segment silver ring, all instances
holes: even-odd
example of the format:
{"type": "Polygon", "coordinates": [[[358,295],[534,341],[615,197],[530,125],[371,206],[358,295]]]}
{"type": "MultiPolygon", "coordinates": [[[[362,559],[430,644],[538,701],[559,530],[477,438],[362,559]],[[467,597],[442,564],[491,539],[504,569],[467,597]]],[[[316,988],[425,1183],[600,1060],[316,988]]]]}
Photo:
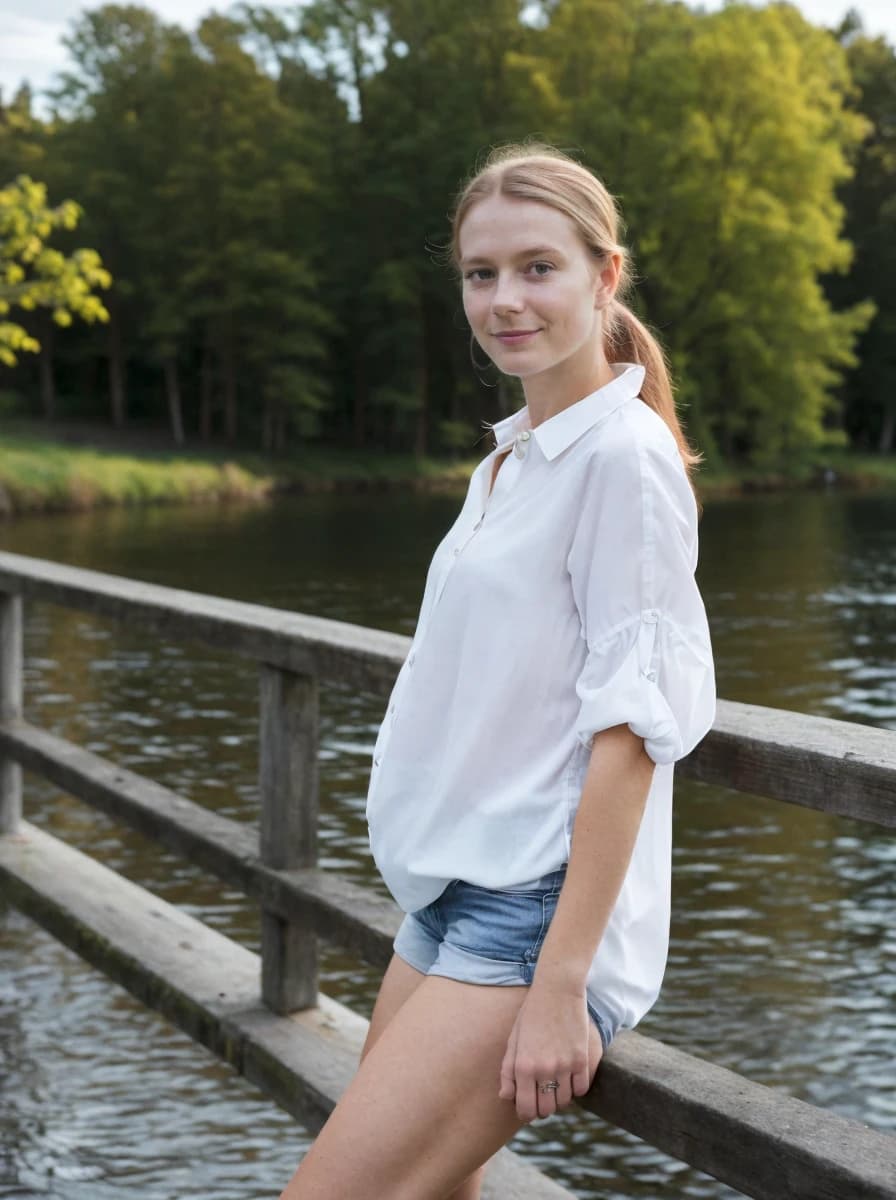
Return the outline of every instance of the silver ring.
{"type": "Polygon", "coordinates": [[[543,1094],[551,1091],[556,1091],[559,1087],[559,1081],[545,1081],[539,1085],[539,1089],[543,1094]]]}

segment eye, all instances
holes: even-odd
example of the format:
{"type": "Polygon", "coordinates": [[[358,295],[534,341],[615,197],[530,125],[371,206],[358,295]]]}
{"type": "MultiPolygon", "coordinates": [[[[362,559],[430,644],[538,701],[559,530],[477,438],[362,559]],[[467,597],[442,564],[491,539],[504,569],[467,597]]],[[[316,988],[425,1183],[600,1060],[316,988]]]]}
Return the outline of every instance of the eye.
{"type": "MultiPolygon", "coordinates": [[[[528,264],[527,270],[533,267],[543,267],[548,269],[545,273],[538,272],[536,277],[544,278],[548,272],[552,271],[556,268],[552,264],[544,261],[536,261],[528,264]]],[[[464,278],[468,280],[480,275],[484,272],[488,273],[490,268],[475,268],[465,273],[464,278]]]]}

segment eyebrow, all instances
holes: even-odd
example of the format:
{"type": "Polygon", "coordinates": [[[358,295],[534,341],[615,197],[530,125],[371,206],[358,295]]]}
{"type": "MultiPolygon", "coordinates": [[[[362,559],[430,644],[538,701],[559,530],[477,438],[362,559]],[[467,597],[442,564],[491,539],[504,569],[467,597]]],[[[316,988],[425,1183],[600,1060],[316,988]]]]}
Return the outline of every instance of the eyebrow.
{"type": "MultiPolygon", "coordinates": [[[[563,257],[562,252],[554,247],[546,246],[537,246],[519,251],[514,257],[518,259],[526,257],[548,254],[557,257],[563,257]]],[[[490,261],[487,257],[477,255],[460,259],[460,266],[467,266],[473,263],[486,263],[490,261]]]]}

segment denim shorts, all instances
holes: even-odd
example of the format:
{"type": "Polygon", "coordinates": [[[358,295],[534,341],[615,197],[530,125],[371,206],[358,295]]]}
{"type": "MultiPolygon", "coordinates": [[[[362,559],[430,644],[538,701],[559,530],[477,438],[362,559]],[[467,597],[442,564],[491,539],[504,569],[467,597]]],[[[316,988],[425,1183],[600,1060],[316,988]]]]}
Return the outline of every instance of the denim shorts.
{"type": "MultiPolygon", "coordinates": [[[[531,985],[538,956],[556,907],[566,870],[566,865],[523,887],[503,890],[490,889],[458,879],[451,881],[440,896],[426,907],[406,914],[392,945],[395,953],[423,974],[439,975],[466,982],[494,985],[531,985]]],[[[611,1041],[610,1025],[587,1000],[587,1010],[599,1033],[605,1051],[611,1041]]]]}

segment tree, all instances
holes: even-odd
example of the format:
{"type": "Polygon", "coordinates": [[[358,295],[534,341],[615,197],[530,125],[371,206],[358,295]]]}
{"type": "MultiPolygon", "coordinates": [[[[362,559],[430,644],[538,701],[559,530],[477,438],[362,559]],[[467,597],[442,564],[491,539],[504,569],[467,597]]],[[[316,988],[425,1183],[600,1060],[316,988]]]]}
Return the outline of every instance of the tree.
{"type": "Polygon", "coordinates": [[[212,14],[201,23],[192,56],[178,55],[169,93],[179,107],[176,129],[168,123],[168,163],[159,194],[169,219],[157,232],[170,242],[170,263],[176,267],[178,309],[192,318],[194,334],[201,341],[205,383],[200,424],[206,436],[211,428],[211,377],[221,381],[226,439],[235,442],[241,429],[260,433],[266,449],[283,447],[289,426],[303,437],[318,433],[318,416],[327,398],[324,337],[334,324],[327,305],[318,298],[318,261],[326,261],[327,245],[314,236],[319,205],[318,184],[307,165],[318,135],[308,115],[285,101],[275,80],[264,74],[241,43],[247,28],[242,22],[212,14]]]}
{"type": "Polygon", "coordinates": [[[858,364],[848,377],[842,390],[845,425],[855,443],[890,453],[896,449],[896,51],[881,37],[871,38],[864,35],[855,15],[850,21],[845,20],[837,32],[846,46],[846,54],[857,87],[851,104],[869,123],[869,132],[855,156],[855,174],[843,184],[840,195],[847,214],[845,232],[855,247],[855,256],[849,275],[826,279],[826,289],[833,302],[844,306],[869,297],[877,308],[873,320],[861,336],[857,349],[858,364]]]}
{"type": "Polygon", "coordinates": [[[850,173],[849,154],[865,134],[865,121],[845,104],[851,84],[844,52],[828,32],[810,25],[793,6],[731,4],[716,13],[698,14],[681,5],[655,4],[648,0],[561,0],[551,8],[543,49],[557,88],[566,97],[564,137],[575,141],[621,203],[635,257],[641,314],[660,331],[673,363],[689,430],[702,447],[766,466],[787,465],[838,435],[825,424],[837,404],[832,390],[855,360],[854,343],[873,311],[865,302],[834,312],[819,284],[820,274],[848,270],[853,248],[841,235],[844,213],[835,189],[850,173]]]}
{"type": "MultiPolygon", "coordinates": [[[[14,309],[30,312],[47,310],[58,327],[68,327],[76,316],[89,323],[108,320],[108,312],[95,292],[96,288],[108,288],[112,281],[96,250],[81,248],[68,255],[46,244],[55,229],[73,230],[76,226],[83,210],[74,201],[66,200],[54,208],[48,207],[46,185],[21,174],[11,185],[0,189],[0,317],[5,317],[14,309]]],[[[0,319],[0,362],[9,367],[16,365],[19,352],[40,352],[41,344],[22,324],[0,319]]],[[[53,418],[52,392],[48,392],[46,417],[53,418]]]]}
{"type": "Polygon", "coordinates": [[[146,141],[143,125],[158,85],[160,63],[175,32],[147,9],[131,5],[108,5],[83,13],[63,41],[73,61],[52,92],[56,118],[51,169],[67,192],[76,192],[87,208],[90,237],[100,247],[116,281],[109,298],[110,319],[104,349],[108,365],[109,402],[113,426],[125,426],[128,410],[128,361],[144,318],[140,279],[145,265],[139,258],[136,241],[139,228],[155,207],[152,192],[156,148],[146,141]]]}
{"type": "Polygon", "coordinates": [[[32,94],[27,84],[22,84],[8,104],[0,98],[0,185],[10,183],[19,174],[26,174],[33,178],[44,178],[45,146],[49,129],[32,113],[32,94]]]}

